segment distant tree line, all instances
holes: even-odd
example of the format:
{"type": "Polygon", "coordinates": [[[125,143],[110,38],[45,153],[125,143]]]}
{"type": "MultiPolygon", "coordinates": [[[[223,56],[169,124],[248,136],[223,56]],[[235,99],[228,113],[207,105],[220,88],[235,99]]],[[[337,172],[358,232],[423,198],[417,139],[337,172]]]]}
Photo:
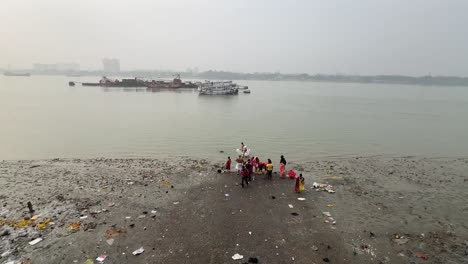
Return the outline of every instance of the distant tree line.
{"type": "MultiPolygon", "coordinates": [[[[305,73],[295,74],[271,73],[265,72],[245,73],[210,70],[198,73],[190,71],[180,72],[168,70],[157,70],[121,71],[117,73],[109,73],[101,71],[85,71],[72,72],[31,72],[32,74],[47,75],[59,75],[70,74],[77,75],[130,77],[128,78],[138,77],[150,79],[155,79],[162,78],[169,79],[180,73],[181,77],[185,79],[228,80],[257,80],[280,81],[305,81],[328,82],[374,83],[402,84],[419,85],[461,86],[468,86],[468,77],[448,76],[429,76],[431,75],[417,77],[400,75],[381,75],[367,76],[355,75],[333,74],[316,74],[312,75],[305,73]]],[[[0,72],[7,71],[4,69],[0,69],[0,72]]]]}

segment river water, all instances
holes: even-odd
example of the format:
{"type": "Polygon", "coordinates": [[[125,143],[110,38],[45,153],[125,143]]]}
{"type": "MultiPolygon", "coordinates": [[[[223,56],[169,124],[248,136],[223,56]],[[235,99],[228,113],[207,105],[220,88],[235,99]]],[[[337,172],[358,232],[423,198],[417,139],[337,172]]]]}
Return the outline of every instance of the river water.
{"type": "Polygon", "coordinates": [[[410,155],[443,157],[468,156],[468,87],[439,87],[374,84],[297,82],[237,81],[243,85],[248,85],[253,93],[234,96],[219,97],[199,96],[195,90],[151,91],[142,88],[132,89],[68,86],[68,80],[97,82],[98,77],[73,77],[51,76],[13,77],[0,76],[0,159],[87,158],[101,157],[144,158],[176,156],[190,156],[223,160],[227,155],[234,156],[242,140],[256,154],[263,158],[279,159],[279,155],[284,154],[288,160],[302,161],[315,158],[361,156],[367,155],[406,156],[410,155]]]}

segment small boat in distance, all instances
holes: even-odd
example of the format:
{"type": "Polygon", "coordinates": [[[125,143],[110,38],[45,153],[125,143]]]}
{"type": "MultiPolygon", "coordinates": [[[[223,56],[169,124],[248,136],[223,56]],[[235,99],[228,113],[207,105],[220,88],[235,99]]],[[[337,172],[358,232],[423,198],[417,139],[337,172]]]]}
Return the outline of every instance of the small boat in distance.
{"type": "Polygon", "coordinates": [[[13,72],[7,71],[3,73],[5,77],[6,76],[16,76],[29,77],[32,75],[29,73],[25,73],[13,72]]]}

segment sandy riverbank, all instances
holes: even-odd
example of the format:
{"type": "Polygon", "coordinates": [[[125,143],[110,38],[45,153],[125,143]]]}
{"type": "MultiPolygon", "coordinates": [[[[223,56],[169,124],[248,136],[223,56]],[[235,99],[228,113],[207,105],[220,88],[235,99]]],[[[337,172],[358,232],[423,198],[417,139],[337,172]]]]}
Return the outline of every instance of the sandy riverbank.
{"type": "Polygon", "coordinates": [[[5,161],[0,163],[1,206],[0,211],[0,262],[27,263],[83,263],[90,258],[94,264],[99,255],[108,255],[103,263],[245,263],[250,257],[258,259],[259,263],[327,263],[393,263],[468,263],[468,191],[468,159],[390,158],[367,157],[336,160],[311,161],[305,164],[292,164],[287,166],[305,174],[306,191],[299,195],[294,193],[293,181],[275,176],[272,182],[259,177],[243,190],[239,185],[240,179],[234,174],[219,174],[215,172],[222,164],[186,158],[174,160],[139,160],[123,159],[5,161]],[[311,188],[314,181],[331,184],[336,193],[317,191],[311,188]],[[145,251],[136,257],[131,253],[142,246],[145,251]],[[27,243],[39,237],[44,239],[33,246],[27,243]],[[244,256],[242,260],[233,260],[232,256],[237,253],[244,256]],[[30,200],[35,212],[30,214],[27,204],[30,200]],[[20,221],[26,217],[38,218],[34,220],[20,221]],[[323,213],[328,212],[333,220],[323,213]]]}

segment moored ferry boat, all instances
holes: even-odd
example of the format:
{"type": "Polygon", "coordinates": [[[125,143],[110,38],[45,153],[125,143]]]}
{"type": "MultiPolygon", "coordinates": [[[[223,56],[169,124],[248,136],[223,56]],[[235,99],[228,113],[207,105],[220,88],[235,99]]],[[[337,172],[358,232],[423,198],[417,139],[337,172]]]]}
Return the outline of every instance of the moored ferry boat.
{"type": "Polygon", "coordinates": [[[200,85],[198,90],[200,95],[237,95],[238,93],[238,89],[236,84],[231,81],[221,82],[210,82],[206,81],[200,85]]]}

